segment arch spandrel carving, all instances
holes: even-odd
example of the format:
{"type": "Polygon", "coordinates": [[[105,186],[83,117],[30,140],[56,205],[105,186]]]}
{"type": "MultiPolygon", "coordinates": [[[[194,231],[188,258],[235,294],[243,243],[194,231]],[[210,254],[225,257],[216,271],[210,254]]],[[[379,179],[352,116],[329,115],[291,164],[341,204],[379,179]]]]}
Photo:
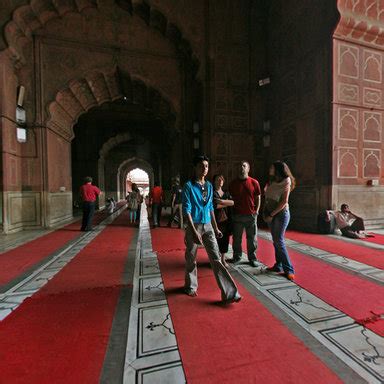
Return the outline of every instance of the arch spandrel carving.
{"type": "Polygon", "coordinates": [[[342,0],[338,0],[337,5],[340,15],[340,19],[333,36],[338,36],[357,41],[361,41],[382,47],[384,46],[384,16],[383,1],[373,1],[368,4],[365,0],[356,0],[352,1],[342,0]]]}
{"type": "Polygon", "coordinates": [[[65,138],[66,140],[71,141],[74,137],[73,127],[76,123],[79,117],[93,107],[125,97],[125,91],[121,84],[131,84],[131,98],[129,102],[143,106],[157,118],[164,122],[165,126],[169,129],[177,130],[176,120],[180,113],[169,100],[157,90],[151,87],[148,83],[127,74],[118,74],[117,68],[113,71],[95,71],[80,79],[74,79],[69,82],[67,87],[59,91],[56,96],[54,101],[50,103],[47,109],[48,115],[46,126],[65,138]],[[119,78],[124,80],[118,83],[119,78]]]}
{"type": "MultiPolygon", "coordinates": [[[[13,60],[18,62],[18,65],[24,65],[26,61],[23,55],[23,46],[31,42],[33,33],[41,29],[46,27],[48,22],[56,19],[63,20],[64,17],[70,14],[81,14],[91,9],[99,9],[99,3],[95,0],[31,0],[30,4],[21,6],[16,9],[12,16],[12,20],[8,22],[4,29],[5,38],[11,53],[13,60]]],[[[137,16],[144,20],[145,24],[165,37],[171,42],[178,53],[178,56],[189,62],[189,66],[193,71],[197,73],[202,53],[198,51],[199,44],[193,47],[189,41],[188,37],[183,35],[178,27],[167,18],[167,16],[155,7],[142,0],[116,0],[113,2],[109,2],[103,5],[104,8],[109,6],[113,12],[113,6],[122,12],[126,11],[131,16],[137,16]]],[[[121,28],[109,28],[103,31],[102,36],[110,36],[112,39],[111,43],[117,40],[115,33],[121,28]],[[107,32],[115,31],[111,34],[107,32]]],[[[120,12],[119,18],[123,21],[123,16],[120,12]]],[[[122,36],[121,43],[124,41],[124,33],[122,36]]],[[[99,25],[99,33],[103,27],[99,25]]],[[[72,28],[66,28],[67,31],[72,28]]],[[[129,28],[127,32],[129,36],[129,28]]]]}

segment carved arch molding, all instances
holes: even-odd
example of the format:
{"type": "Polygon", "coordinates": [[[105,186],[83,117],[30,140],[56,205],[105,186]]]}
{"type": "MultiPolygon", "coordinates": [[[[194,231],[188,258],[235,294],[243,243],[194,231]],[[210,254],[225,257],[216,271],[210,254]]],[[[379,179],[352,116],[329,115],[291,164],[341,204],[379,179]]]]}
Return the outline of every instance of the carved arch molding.
{"type": "Polygon", "coordinates": [[[158,119],[162,121],[166,128],[176,129],[175,122],[178,113],[170,102],[160,92],[148,85],[143,81],[124,74],[124,77],[116,67],[113,71],[93,71],[84,78],[71,80],[66,88],[58,92],[54,101],[49,105],[48,110],[49,116],[45,125],[70,142],[74,137],[73,127],[80,115],[97,106],[123,98],[128,103],[144,106],[146,110],[158,119]]]}
{"type": "MultiPolygon", "coordinates": [[[[85,11],[89,8],[99,8],[99,4],[102,0],[31,0],[29,5],[20,6],[13,12],[12,19],[5,27],[4,32],[11,56],[16,65],[21,65],[25,64],[25,59],[23,56],[23,46],[31,42],[33,32],[43,27],[49,21],[62,17],[69,12],[81,13],[85,11]]],[[[199,66],[199,61],[193,51],[189,42],[183,35],[179,28],[173,23],[161,12],[143,0],[115,0],[114,5],[119,9],[142,18],[149,27],[153,28],[159,32],[173,43],[180,57],[185,60],[189,64],[189,68],[196,76],[199,66]]]]}

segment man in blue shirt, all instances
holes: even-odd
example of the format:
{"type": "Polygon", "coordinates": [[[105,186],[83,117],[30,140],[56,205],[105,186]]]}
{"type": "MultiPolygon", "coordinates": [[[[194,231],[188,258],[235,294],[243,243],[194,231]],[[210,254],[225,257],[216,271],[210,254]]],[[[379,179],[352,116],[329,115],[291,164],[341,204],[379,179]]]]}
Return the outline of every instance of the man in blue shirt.
{"type": "Polygon", "coordinates": [[[198,245],[204,245],[206,250],[217,282],[221,291],[222,302],[226,304],[240,301],[241,297],[239,293],[236,285],[230,274],[221,261],[221,257],[216,238],[223,236],[219,230],[215,218],[213,204],[213,188],[211,183],[205,180],[209,167],[209,160],[205,155],[194,157],[194,163],[195,177],[184,185],[183,192],[183,211],[187,219],[187,226],[185,236],[186,251],[185,252],[185,292],[190,296],[197,296],[197,290],[198,286],[197,277],[197,267],[196,258],[198,245]]]}

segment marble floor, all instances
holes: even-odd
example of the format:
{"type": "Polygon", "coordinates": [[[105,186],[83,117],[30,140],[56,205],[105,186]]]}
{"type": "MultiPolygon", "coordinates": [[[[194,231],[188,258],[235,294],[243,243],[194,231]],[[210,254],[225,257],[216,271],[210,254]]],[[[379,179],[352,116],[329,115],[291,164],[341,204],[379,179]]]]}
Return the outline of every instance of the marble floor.
{"type": "MultiPolygon", "coordinates": [[[[120,352],[112,352],[113,346],[111,342],[107,352],[105,365],[100,383],[182,383],[186,382],[170,311],[168,307],[157,256],[152,249],[151,235],[145,209],[143,209],[137,236],[129,252],[126,281],[132,287],[126,293],[126,298],[121,300],[116,314],[118,326],[113,325],[110,338],[119,344],[120,352]]],[[[363,326],[355,323],[353,319],[301,287],[281,276],[265,273],[265,266],[252,267],[245,262],[231,267],[234,277],[272,312],[316,354],[331,366],[345,383],[384,383],[384,339],[363,326]]],[[[0,293],[0,322],[20,305],[24,299],[34,294],[56,274],[120,214],[118,210],[106,219],[91,232],[82,235],[59,252],[51,256],[47,262],[13,286],[0,293]]],[[[384,271],[289,239],[287,243],[289,248],[363,277],[379,285],[384,285],[384,271]]],[[[6,240],[0,239],[5,251],[48,232],[37,231],[28,235],[12,236],[6,240]]],[[[260,230],[259,237],[270,241],[270,233],[260,230]]],[[[384,250],[384,246],[374,246],[378,248],[384,250]]]]}

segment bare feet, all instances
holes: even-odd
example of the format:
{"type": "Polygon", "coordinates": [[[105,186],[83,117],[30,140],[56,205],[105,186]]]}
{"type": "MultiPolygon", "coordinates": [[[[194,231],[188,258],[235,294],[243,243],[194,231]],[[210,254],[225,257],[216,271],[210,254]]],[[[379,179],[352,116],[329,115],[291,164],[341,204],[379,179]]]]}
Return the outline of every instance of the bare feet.
{"type": "Polygon", "coordinates": [[[191,297],[195,297],[197,296],[197,292],[192,289],[188,288],[185,288],[184,291],[187,295],[191,297]]]}
{"type": "Polygon", "coordinates": [[[227,268],[229,267],[229,265],[226,261],[224,256],[222,256],[221,259],[222,264],[227,268]]]}

